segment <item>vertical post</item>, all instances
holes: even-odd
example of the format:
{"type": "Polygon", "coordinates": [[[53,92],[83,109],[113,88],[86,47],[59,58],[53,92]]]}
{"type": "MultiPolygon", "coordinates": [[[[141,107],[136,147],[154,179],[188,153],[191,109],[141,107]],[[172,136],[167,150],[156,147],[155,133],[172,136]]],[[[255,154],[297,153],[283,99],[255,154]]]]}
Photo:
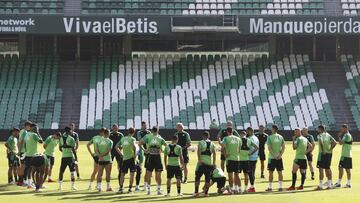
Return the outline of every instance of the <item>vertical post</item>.
{"type": "Polygon", "coordinates": [[[316,38],[317,37],[313,36],[313,60],[316,60],[317,55],[316,50],[316,38]]]}
{"type": "Polygon", "coordinates": [[[275,36],[270,36],[269,39],[269,54],[272,55],[276,55],[276,43],[277,41],[275,36]]]}
{"type": "Polygon", "coordinates": [[[124,54],[131,54],[132,48],[132,39],[130,35],[125,35],[123,38],[123,50],[124,54]]]}
{"type": "Polygon", "coordinates": [[[53,53],[55,57],[57,54],[57,37],[55,34],[53,41],[54,46],[53,53]]]}
{"type": "Polygon", "coordinates": [[[340,57],[340,45],[338,36],[336,36],[335,47],[336,45],[336,61],[338,61],[340,57]]]}
{"type": "Polygon", "coordinates": [[[32,43],[31,44],[31,55],[34,55],[34,35],[32,35],[31,38],[32,43]]]}
{"type": "Polygon", "coordinates": [[[77,48],[76,57],[75,55],[76,60],[80,60],[81,45],[80,41],[81,43],[80,39],[81,41],[80,36],[77,36],[76,41],[77,39],[77,48]]]}
{"type": "Polygon", "coordinates": [[[100,55],[103,56],[104,55],[103,44],[104,46],[103,41],[103,36],[100,36],[100,55]]]}
{"type": "Polygon", "coordinates": [[[222,46],[221,50],[224,51],[225,47],[224,45],[224,41],[225,41],[223,37],[222,38],[222,46]]]}
{"type": "Polygon", "coordinates": [[[27,49],[27,40],[26,35],[21,34],[21,35],[18,36],[18,47],[19,55],[26,55],[27,49]]]}

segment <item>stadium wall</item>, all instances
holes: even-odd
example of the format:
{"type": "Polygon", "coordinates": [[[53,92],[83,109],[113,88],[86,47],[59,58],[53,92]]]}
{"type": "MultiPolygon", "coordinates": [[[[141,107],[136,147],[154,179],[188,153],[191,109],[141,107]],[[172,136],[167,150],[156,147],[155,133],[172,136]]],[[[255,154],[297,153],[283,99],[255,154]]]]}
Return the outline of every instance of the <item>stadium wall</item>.
{"type": "MultiPolygon", "coordinates": [[[[93,136],[97,135],[99,130],[77,130],[76,132],[78,133],[81,141],[86,141],[90,140],[93,136]]],[[[204,132],[204,130],[190,130],[186,131],[190,134],[192,141],[197,141],[201,140],[202,136],[202,132],[204,132]]],[[[175,129],[160,129],[160,133],[165,140],[170,140],[171,136],[176,132],[175,129]]],[[[283,136],[286,141],[292,141],[293,131],[279,131],[279,133],[283,136]]],[[[57,131],[57,130],[44,129],[39,131],[41,132],[40,133],[44,140],[48,135],[49,135],[57,131]]],[[[6,141],[9,135],[9,130],[0,130],[0,141],[6,141]]],[[[218,130],[210,130],[211,138],[211,140],[216,140],[218,130]]],[[[338,132],[336,131],[329,131],[330,134],[335,138],[338,132]]],[[[353,138],[355,142],[359,142],[360,141],[360,137],[358,136],[353,136],[353,138]]],[[[359,131],[351,131],[350,133],[354,135],[360,133],[359,131]]],[[[317,134],[313,131],[310,131],[310,134],[315,135],[317,134]]],[[[126,134],[126,130],[119,130],[124,134],[126,134]]]]}

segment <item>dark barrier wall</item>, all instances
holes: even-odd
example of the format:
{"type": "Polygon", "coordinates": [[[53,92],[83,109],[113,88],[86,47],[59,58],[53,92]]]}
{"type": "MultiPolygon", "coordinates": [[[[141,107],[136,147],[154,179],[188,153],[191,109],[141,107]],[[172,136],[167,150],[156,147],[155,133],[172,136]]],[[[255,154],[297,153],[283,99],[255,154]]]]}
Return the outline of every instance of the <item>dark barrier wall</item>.
{"type": "MultiPolygon", "coordinates": [[[[86,141],[90,140],[92,136],[97,135],[98,131],[99,130],[77,130],[78,133],[81,141],[86,141]]],[[[190,130],[186,131],[190,134],[192,140],[196,141],[201,140],[203,130],[190,130]]],[[[177,131],[170,129],[162,129],[159,134],[163,136],[165,140],[170,140],[171,136],[177,131]]],[[[291,141],[293,133],[293,131],[279,131],[280,134],[283,135],[286,141],[291,141]]],[[[8,138],[9,134],[9,130],[0,130],[0,141],[4,141],[8,138]]],[[[45,130],[40,130],[40,135],[44,138],[53,133],[57,131],[55,130],[47,130],[43,129],[45,130]]],[[[356,136],[360,133],[357,131],[352,131],[350,132],[353,136],[354,141],[360,141],[360,140],[359,136],[356,136]]],[[[218,131],[216,130],[212,130],[210,131],[212,140],[216,140],[216,138],[218,131]]],[[[337,135],[337,132],[332,131],[328,132],[336,139],[337,135]]],[[[310,134],[315,135],[317,134],[314,132],[310,132],[310,134]]],[[[124,130],[120,131],[125,134],[124,130]]],[[[267,131],[268,135],[271,132],[267,131]]],[[[315,138],[316,140],[316,135],[315,138]]]]}

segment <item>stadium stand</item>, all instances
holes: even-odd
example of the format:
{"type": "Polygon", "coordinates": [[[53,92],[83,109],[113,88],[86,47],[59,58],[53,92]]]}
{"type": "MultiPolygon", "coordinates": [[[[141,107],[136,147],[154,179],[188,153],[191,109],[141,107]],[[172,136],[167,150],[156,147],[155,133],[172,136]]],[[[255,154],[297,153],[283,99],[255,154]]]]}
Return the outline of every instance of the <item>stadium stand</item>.
{"type": "Polygon", "coordinates": [[[107,13],[123,15],[124,14],[134,14],[134,13],[166,15],[261,15],[312,15],[324,15],[324,4],[323,0],[240,0],[170,0],[91,0],[82,0],[82,14],[98,14],[107,13]]]}
{"type": "Polygon", "coordinates": [[[83,89],[81,104],[80,129],[97,129],[103,126],[109,126],[113,123],[119,123],[121,128],[132,126],[139,127],[142,120],[149,122],[151,126],[157,124],[162,127],[173,128],[176,122],[182,121],[189,129],[206,129],[213,118],[224,124],[227,119],[232,119],[239,130],[250,125],[256,128],[261,124],[278,124],[282,129],[289,130],[298,126],[302,127],[307,126],[311,128],[321,123],[328,125],[336,124],[324,89],[318,89],[309,64],[309,59],[307,55],[292,55],[281,58],[269,57],[265,55],[215,54],[150,54],[116,57],[99,57],[93,60],[91,69],[89,89],[83,89]]]}
{"type": "Polygon", "coordinates": [[[348,84],[348,88],[345,89],[345,96],[347,101],[350,106],[351,111],[355,122],[358,129],[360,128],[360,97],[359,93],[360,81],[360,75],[359,77],[360,69],[360,63],[358,60],[354,59],[352,55],[342,55],[341,57],[341,61],[346,72],[346,76],[348,84]]]}
{"type": "Polygon", "coordinates": [[[57,80],[58,63],[59,59],[55,57],[30,57],[32,56],[21,57],[6,55],[0,55],[0,116],[0,129],[9,129],[15,126],[19,126],[23,121],[29,119],[37,122],[40,127],[48,129],[57,129],[60,119],[62,95],[62,90],[56,88],[57,80]]]}
{"type": "Polygon", "coordinates": [[[0,14],[54,14],[63,13],[64,9],[64,4],[65,4],[64,0],[3,0],[1,1],[0,2],[0,14]]]}
{"type": "Polygon", "coordinates": [[[343,14],[346,15],[357,15],[358,11],[359,9],[360,11],[360,1],[358,0],[341,0],[341,6],[343,10],[343,14]]]}

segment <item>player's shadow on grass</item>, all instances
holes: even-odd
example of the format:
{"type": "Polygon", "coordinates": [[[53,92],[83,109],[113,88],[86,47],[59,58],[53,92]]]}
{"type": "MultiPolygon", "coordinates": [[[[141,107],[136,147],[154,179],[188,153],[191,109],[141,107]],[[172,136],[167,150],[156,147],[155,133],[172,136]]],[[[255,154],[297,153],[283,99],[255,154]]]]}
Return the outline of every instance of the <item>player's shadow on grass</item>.
{"type": "Polygon", "coordinates": [[[122,196],[116,193],[76,193],[78,194],[82,194],[82,196],[65,197],[58,199],[61,200],[68,200],[77,199],[85,201],[100,200],[105,200],[112,199],[116,197],[116,198],[120,198],[122,196]]]}
{"type": "Polygon", "coordinates": [[[0,196],[15,195],[20,195],[31,194],[33,191],[34,190],[28,191],[16,190],[18,191],[1,192],[0,191],[0,196]]]}
{"type": "MultiPolygon", "coordinates": [[[[162,201],[170,201],[170,199],[165,197],[163,196],[165,195],[154,196],[156,195],[152,196],[149,196],[145,194],[145,195],[135,197],[123,196],[125,197],[121,199],[117,199],[113,198],[115,199],[111,202],[116,202],[123,201],[127,202],[128,201],[137,201],[141,202],[144,201],[148,202],[155,201],[153,202],[162,201]],[[165,198],[167,199],[162,199],[165,198]]],[[[110,200],[112,199],[108,199],[106,200],[110,200]]]]}
{"type": "Polygon", "coordinates": [[[128,199],[128,201],[136,201],[136,200],[140,202],[162,202],[175,200],[176,201],[180,201],[194,199],[200,199],[198,200],[205,199],[214,198],[220,196],[219,194],[215,193],[210,194],[210,196],[208,197],[196,197],[198,198],[193,197],[193,194],[188,193],[184,193],[184,196],[180,197],[175,196],[169,197],[160,196],[155,199],[153,197],[150,201],[149,198],[141,198],[133,200],[134,199],[128,199]]]}
{"type": "Polygon", "coordinates": [[[61,192],[57,191],[58,192],[48,192],[36,193],[33,195],[38,196],[56,196],[73,195],[87,195],[92,194],[87,192],[88,193],[83,192],[80,190],[78,191],[65,191],[61,192]]]}

